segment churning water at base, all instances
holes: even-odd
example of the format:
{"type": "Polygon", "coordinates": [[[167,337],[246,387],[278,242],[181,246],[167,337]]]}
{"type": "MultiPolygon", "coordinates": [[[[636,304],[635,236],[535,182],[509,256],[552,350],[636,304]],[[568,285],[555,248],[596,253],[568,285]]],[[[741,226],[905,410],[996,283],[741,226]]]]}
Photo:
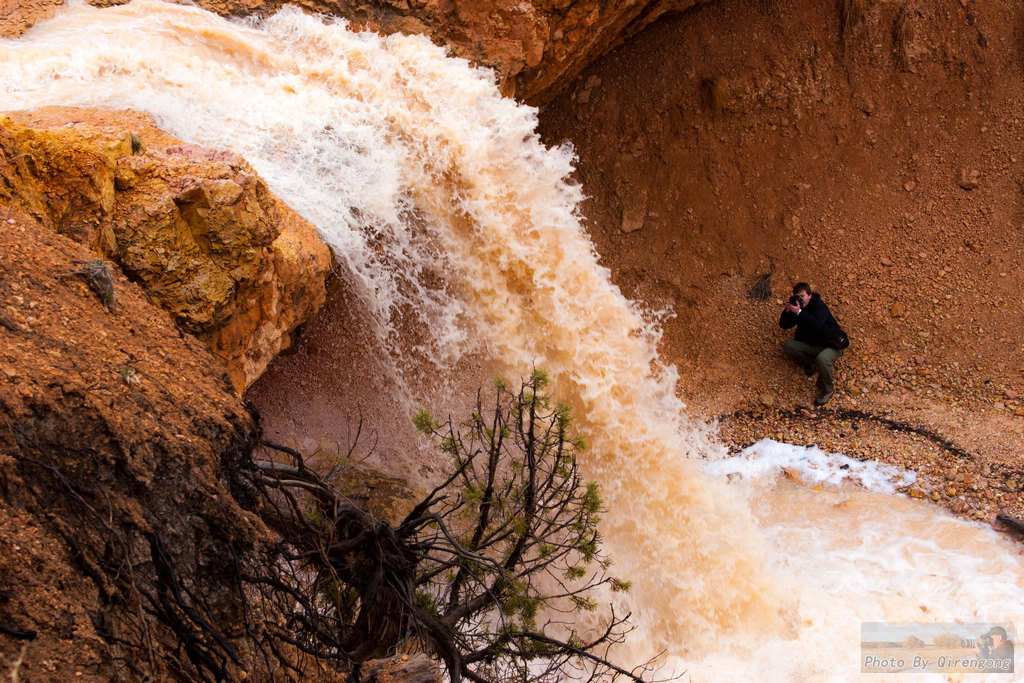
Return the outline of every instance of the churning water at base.
{"type": "MultiPolygon", "coordinates": [[[[783,681],[847,681],[860,677],[867,681],[933,681],[946,679],[935,674],[860,675],[861,622],[952,622],[1010,621],[1020,626],[1024,612],[1024,550],[1003,541],[994,531],[890,492],[912,480],[913,475],[890,466],[857,462],[841,456],[764,440],[739,456],[705,465],[711,476],[730,476],[753,511],[757,527],[772,550],[764,570],[790,598],[785,606],[782,631],[739,640],[728,634],[706,655],[686,662],[694,681],[778,680],[783,681]]],[[[949,680],[1015,680],[1012,675],[974,674],[949,680]]],[[[1018,654],[1016,672],[1024,660],[1018,654]]]]}
{"type": "MultiPolygon", "coordinates": [[[[663,650],[698,681],[854,677],[860,620],[1011,620],[1022,615],[1024,578],[1014,551],[990,533],[927,508],[877,494],[773,485],[770,477],[748,477],[737,485],[703,472],[699,462],[723,456],[702,426],[689,420],[675,395],[676,373],[656,358],[657,326],[610,283],[576,214],[583,191],[571,182],[572,152],[543,147],[536,133],[536,111],[500,97],[489,72],[474,70],[421,37],[378,37],[287,9],[259,24],[231,23],[196,8],[141,0],[104,11],[76,4],[19,39],[0,41],[0,91],[7,110],[59,104],[148,110],[165,129],[188,142],[233,149],[246,157],[283,199],[316,225],[341,261],[401,379],[426,366],[439,375],[465,354],[481,354],[510,375],[525,374],[534,364],[549,370],[561,395],[574,404],[589,442],[584,472],[601,483],[608,508],[602,528],[618,574],[635,582],[630,604],[640,626],[623,658],[639,660],[663,650]]],[[[419,402],[415,382],[409,381],[410,401],[419,402]]]]}

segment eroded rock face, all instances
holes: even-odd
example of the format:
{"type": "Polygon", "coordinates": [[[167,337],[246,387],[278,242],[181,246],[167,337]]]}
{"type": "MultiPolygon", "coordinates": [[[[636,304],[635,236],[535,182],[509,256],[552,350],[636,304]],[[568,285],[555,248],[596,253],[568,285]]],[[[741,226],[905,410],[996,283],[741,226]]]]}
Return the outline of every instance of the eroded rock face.
{"type": "MultiPolygon", "coordinates": [[[[6,672],[23,680],[140,680],[146,670],[156,676],[173,669],[173,642],[166,639],[160,595],[167,587],[156,558],[188,576],[187,590],[206,599],[204,608],[222,624],[234,628],[244,617],[232,591],[235,562],[252,558],[270,537],[258,519],[246,510],[246,492],[237,485],[257,437],[256,425],[220,372],[211,372],[212,358],[203,344],[177,330],[165,313],[152,305],[142,290],[114,267],[112,277],[119,299],[112,313],[79,272],[92,255],[87,247],[52,230],[19,209],[0,205],[0,430],[0,542],[4,549],[0,569],[0,624],[35,639],[1,638],[0,646],[6,672]],[[169,642],[166,659],[138,647],[140,628],[149,629],[156,651],[169,642]],[[20,665],[6,669],[21,654],[20,665]]],[[[239,660],[248,666],[247,654],[240,651],[239,660]]]]}
{"type": "MultiPolygon", "coordinates": [[[[124,174],[96,151],[89,174],[71,163],[66,186],[44,183],[38,175],[48,171],[47,155],[10,156],[14,124],[0,121],[0,299],[0,548],[0,655],[12,680],[137,681],[178,677],[193,680],[340,680],[345,675],[288,647],[295,593],[276,591],[277,568],[287,564],[268,512],[267,453],[256,451],[260,429],[206,345],[180,329],[142,286],[141,276],[129,278],[119,265],[95,259],[94,242],[121,243],[119,192],[107,188],[124,174]]],[[[408,492],[399,480],[356,466],[338,480],[346,498],[393,519],[408,492]]],[[[246,191],[217,178],[186,187],[184,200],[170,201],[189,226],[208,225],[189,214],[202,214],[215,232],[210,215],[246,201],[246,191]]],[[[438,681],[430,660],[407,658],[383,663],[376,681],[438,681]]],[[[139,210],[147,215],[157,212],[148,204],[139,210]]],[[[152,206],[168,206],[167,200],[154,199],[152,206]]]]}
{"type": "MultiPolygon", "coordinates": [[[[516,3],[505,0],[299,0],[293,3],[307,11],[348,18],[355,27],[385,33],[427,34],[434,42],[450,46],[453,54],[494,69],[505,93],[537,105],[550,99],[585,66],[668,11],[685,10],[701,0],[538,0],[516,3]]],[[[19,36],[29,25],[54,14],[54,0],[2,0],[0,7],[0,36],[19,36]]],[[[280,0],[257,2],[250,0],[199,0],[198,5],[221,15],[242,16],[271,13],[286,4],[280,0]]],[[[121,3],[114,0],[89,0],[97,7],[121,3]]]]}
{"type": "Polygon", "coordinates": [[[325,298],[324,280],[330,265],[330,251],[317,236],[314,228],[270,193],[265,183],[240,155],[182,143],[157,129],[146,115],[130,112],[103,112],[52,107],[38,112],[13,114],[0,118],[0,154],[9,161],[1,167],[0,201],[25,211],[46,226],[81,243],[116,262],[145,288],[154,301],[171,313],[179,325],[199,338],[224,362],[237,392],[255,380],[281,349],[289,347],[294,330],[313,316],[325,298]]]}

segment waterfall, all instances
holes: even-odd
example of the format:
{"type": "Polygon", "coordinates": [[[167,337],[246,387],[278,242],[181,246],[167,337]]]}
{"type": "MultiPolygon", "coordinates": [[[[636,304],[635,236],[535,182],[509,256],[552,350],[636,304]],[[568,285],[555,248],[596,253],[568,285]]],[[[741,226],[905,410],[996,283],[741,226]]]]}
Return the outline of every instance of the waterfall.
{"type": "Polygon", "coordinates": [[[427,366],[440,376],[467,354],[478,354],[514,377],[535,365],[548,370],[561,397],[573,403],[590,444],[582,464],[586,477],[599,481],[608,509],[601,528],[617,574],[634,581],[630,606],[640,627],[629,641],[634,660],[664,651],[699,680],[828,677],[834,671],[857,671],[860,621],[973,618],[1011,621],[1022,614],[1024,578],[1013,550],[988,531],[891,496],[851,490],[816,492],[751,475],[738,485],[704,471],[703,462],[725,456],[704,425],[689,419],[676,393],[676,370],[659,362],[657,317],[624,298],[600,263],[578,215],[584,189],[571,181],[573,150],[545,147],[538,138],[536,110],[500,96],[491,73],[450,57],[426,38],[367,34],[288,8],[263,21],[229,21],[193,7],[139,0],[104,10],[75,3],[17,40],[0,40],[0,86],[5,110],[65,105],[144,110],[168,132],[188,142],[233,150],[243,155],[287,203],[315,225],[341,262],[399,379],[427,366]]]}

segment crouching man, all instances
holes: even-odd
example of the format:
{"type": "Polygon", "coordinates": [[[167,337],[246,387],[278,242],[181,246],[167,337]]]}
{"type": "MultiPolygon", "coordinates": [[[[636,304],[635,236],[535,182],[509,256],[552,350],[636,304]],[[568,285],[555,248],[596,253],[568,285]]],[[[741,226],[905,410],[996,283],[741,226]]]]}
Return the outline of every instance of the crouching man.
{"type": "Polygon", "coordinates": [[[788,299],[779,321],[779,326],[784,329],[796,328],[794,337],[783,344],[784,353],[800,363],[808,376],[818,372],[816,405],[824,405],[834,396],[833,365],[837,358],[843,354],[842,350],[829,343],[829,335],[840,328],[829,309],[817,293],[812,292],[809,284],[801,282],[793,286],[793,296],[788,299]]]}

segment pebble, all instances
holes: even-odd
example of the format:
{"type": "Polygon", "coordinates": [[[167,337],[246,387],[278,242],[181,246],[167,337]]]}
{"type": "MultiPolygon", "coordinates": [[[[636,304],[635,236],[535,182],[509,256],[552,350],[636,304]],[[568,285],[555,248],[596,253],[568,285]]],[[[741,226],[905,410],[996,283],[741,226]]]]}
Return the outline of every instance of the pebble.
{"type": "Polygon", "coordinates": [[[979,171],[964,168],[960,170],[960,175],[958,185],[963,189],[968,190],[972,190],[979,187],[979,171]]]}

